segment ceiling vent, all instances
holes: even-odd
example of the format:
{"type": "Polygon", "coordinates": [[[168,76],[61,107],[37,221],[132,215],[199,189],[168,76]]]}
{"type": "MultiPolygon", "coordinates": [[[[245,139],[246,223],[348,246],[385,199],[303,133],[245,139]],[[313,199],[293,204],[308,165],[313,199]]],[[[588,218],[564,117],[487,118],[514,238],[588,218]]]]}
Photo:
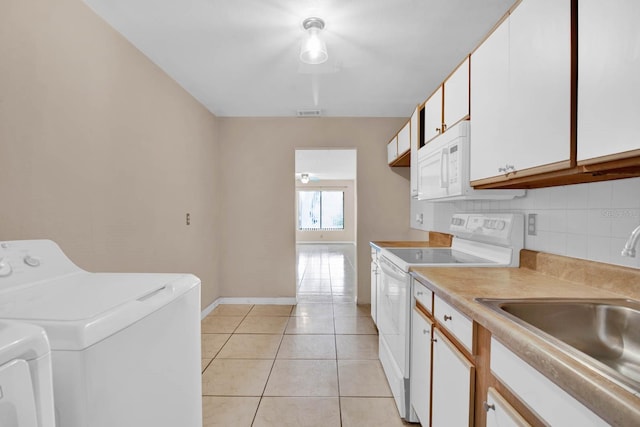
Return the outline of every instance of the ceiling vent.
{"type": "Polygon", "coordinates": [[[314,110],[308,109],[310,110],[298,110],[297,112],[297,116],[300,117],[317,117],[321,116],[321,110],[318,109],[314,110]]]}

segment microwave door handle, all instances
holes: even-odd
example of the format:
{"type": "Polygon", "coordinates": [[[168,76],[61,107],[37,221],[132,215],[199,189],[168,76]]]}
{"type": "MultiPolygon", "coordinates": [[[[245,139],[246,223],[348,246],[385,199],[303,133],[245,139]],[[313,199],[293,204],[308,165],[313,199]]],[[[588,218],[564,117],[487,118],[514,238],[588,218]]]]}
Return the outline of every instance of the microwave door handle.
{"type": "Polygon", "coordinates": [[[448,188],[449,184],[449,177],[448,175],[449,169],[448,165],[449,161],[449,155],[448,148],[444,148],[441,153],[440,166],[440,188],[448,188]]]}

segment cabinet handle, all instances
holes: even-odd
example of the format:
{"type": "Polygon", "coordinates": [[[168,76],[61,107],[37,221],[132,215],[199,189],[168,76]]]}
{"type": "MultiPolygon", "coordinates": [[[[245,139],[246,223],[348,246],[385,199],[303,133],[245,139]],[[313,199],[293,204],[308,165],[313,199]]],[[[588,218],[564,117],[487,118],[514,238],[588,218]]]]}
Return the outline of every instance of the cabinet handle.
{"type": "Polygon", "coordinates": [[[442,131],[445,132],[447,128],[447,126],[444,122],[442,125],[442,131]]]}
{"type": "Polygon", "coordinates": [[[423,329],[423,334],[428,334],[429,332],[429,330],[423,329]]]}
{"type": "Polygon", "coordinates": [[[422,291],[418,291],[417,294],[418,296],[423,295],[423,292],[422,291]]]}
{"type": "Polygon", "coordinates": [[[445,322],[449,320],[452,320],[452,317],[447,315],[444,315],[444,320],[445,322]]]}
{"type": "Polygon", "coordinates": [[[437,342],[437,339],[436,338],[432,338],[431,341],[435,343],[437,342]]]}
{"type": "Polygon", "coordinates": [[[498,171],[507,175],[512,171],[515,172],[515,168],[514,165],[510,165],[508,164],[503,167],[498,168],[498,171]]]}
{"type": "Polygon", "coordinates": [[[435,128],[435,130],[437,133],[441,133],[441,128],[435,128]]]}
{"type": "Polygon", "coordinates": [[[493,404],[488,404],[488,402],[484,401],[483,404],[483,406],[486,412],[490,411],[488,410],[494,410],[495,412],[495,405],[493,404]]]}

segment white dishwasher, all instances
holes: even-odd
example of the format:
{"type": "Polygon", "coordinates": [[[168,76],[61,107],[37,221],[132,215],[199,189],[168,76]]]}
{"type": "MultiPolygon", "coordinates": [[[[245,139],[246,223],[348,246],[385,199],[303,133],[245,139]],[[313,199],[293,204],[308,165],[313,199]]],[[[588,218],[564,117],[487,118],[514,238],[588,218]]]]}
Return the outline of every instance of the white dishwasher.
{"type": "Polygon", "coordinates": [[[54,242],[47,240],[0,241],[0,319],[8,319],[37,324],[46,330],[51,346],[55,409],[57,425],[61,427],[171,427],[175,426],[196,427],[202,424],[200,357],[200,279],[190,274],[93,273],[84,271],[71,262],[54,242]]]}

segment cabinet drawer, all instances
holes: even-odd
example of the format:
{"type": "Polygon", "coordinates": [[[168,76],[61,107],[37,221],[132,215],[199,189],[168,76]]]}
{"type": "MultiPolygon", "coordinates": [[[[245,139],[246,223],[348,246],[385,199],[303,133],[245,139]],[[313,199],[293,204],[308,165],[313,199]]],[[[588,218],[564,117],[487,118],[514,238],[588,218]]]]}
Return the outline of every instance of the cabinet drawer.
{"type": "Polygon", "coordinates": [[[473,330],[473,322],[468,318],[436,295],[434,299],[434,318],[437,320],[438,324],[449,332],[472,354],[473,330]]]}
{"type": "Polygon", "coordinates": [[[540,416],[543,420],[551,425],[602,426],[608,425],[590,410],[535,369],[508,349],[496,339],[491,338],[491,357],[490,362],[491,370],[496,377],[507,386],[528,406],[540,416]]]}
{"type": "Polygon", "coordinates": [[[433,292],[416,280],[414,279],[413,293],[416,300],[426,309],[429,314],[433,314],[433,292]]]}

